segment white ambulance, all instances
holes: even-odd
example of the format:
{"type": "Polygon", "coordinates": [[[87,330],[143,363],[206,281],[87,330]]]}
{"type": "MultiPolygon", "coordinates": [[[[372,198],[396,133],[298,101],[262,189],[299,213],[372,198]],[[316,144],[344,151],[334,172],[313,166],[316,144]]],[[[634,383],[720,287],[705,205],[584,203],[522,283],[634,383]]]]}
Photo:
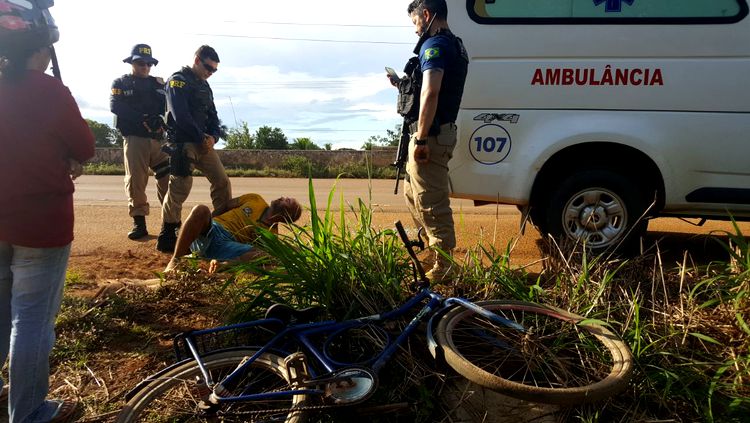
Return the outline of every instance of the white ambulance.
{"type": "Polygon", "coordinates": [[[599,251],[638,239],[646,228],[645,216],[670,216],[750,220],[750,21],[746,0],[448,0],[450,29],[463,39],[472,60],[458,120],[459,138],[450,167],[452,196],[476,201],[517,205],[543,233],[586,240],[591,249],[599,251]]]}

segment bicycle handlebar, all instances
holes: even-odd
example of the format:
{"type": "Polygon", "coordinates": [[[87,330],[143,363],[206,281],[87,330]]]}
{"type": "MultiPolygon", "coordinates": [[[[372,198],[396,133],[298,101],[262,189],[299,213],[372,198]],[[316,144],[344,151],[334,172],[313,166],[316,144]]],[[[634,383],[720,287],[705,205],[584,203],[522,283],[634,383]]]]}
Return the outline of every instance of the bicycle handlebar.
{"type": "Polygon", "coordinates": [[[395,225],[401,239],[404,244],[411,259],[414,275],[414,281],[416,285],[416,290],[430,287],[430,282],[426,277],[425,272],[416,254],[413,249],[413,247],[418,247],[420,251],[425,250],[425,244],[421,237],[422,228],[420,229],[417,235],[418,240],[410,240],[401,222],[396,220],[395,225]]]}

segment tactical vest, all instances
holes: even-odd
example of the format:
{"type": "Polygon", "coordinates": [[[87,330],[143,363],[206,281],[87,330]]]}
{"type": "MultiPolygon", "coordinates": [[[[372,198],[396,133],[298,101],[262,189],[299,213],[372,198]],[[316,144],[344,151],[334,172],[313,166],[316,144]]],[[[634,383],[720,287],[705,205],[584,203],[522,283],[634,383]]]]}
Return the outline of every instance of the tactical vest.
{"type": "MultiPolygon", "coordinates": [[[[141,79],[136,77],[131,74],[121,76],[120,80],[122,87],[122,94],[119,99],[131,109],[136,111],[144,115],[164,115],[166,106],[166,99],[163,84],[159,83],[156,77],[151,76],[141,79]]],[[[115,127],[120,130],[123,136],[133,135],[145,137],[150,137],[149,131],[143,125],[143,119],[135,122],[119,118],[115,115],[115,127]]]]}
{"type": "Polygon", "coordinates": [[[417,121],[419,116],[420,100],[422,81],[422,73],[419,58],[416,56],[409,59],[404,69],[405,76],[400,79],[398,83],[398,88],[397,111],[405,120],[409,124],[417,121]]]}
{"type": "MultiPolygon", "coordinates": [[[[198,80],[190,67],[183,67],[181,70],[173,74],[170,80],[177,77],[185,82],[188,93],[188,105],[191,116],[193,120],[203,132],[207,132],[214,107],[213,93],[207,82],[198,80]]],[[[176,142],[184,142],[181,138],[179,132],[175,133],[175,124],[173,116],[168,115],[168,123],[170,130],[170,139],[176,140],[176,142]]]]}

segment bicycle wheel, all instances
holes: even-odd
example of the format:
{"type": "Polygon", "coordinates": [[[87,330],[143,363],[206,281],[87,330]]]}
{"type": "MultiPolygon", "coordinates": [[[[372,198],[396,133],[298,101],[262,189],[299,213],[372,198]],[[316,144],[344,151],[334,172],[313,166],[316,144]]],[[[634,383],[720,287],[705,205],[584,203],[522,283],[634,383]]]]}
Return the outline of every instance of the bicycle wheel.
{"type": "Polygon", "coordinates": [[[530,401],[564,405],[571,405],[594,401],[612,396],[626,386],[632,370],[632,356],[628,347],[618,336],[603,326],[583,322],[582,317],[554,307],[515,301],[485,301],[476,304],[507,319],[517,322],[526,328],[526,332],[496,324],[466,308],[458,307],[448,312],[438,323],[436,335],[438,343],[442,346],[446,362],[460,374],[473,382],[512,397],[530,401]]]}
{"type": "MultiPolygon", "coordinates": [[[[304,395],[221,405],[215,410],[202,410],[199,406],[202,397],[206,395],[207,389],[198,383],[202,376],[197,364],[193,360],[166,373],[146,386],[128,402],[118,416],[117,423],[134,422],[277,422],[299,423],[304,420],[303,410],[294,411],[294,407],[302,404],[305,399],[304,395]]],[[[283,358],[266,352],[258,358],[246,371],[233,393],[235,395],[271,392],[289,389],[283,358]]],[[[215,354],[205,359],[205,366],[214,381],[218,381],[237,368],[244,358],[252,356],[256,351],[250,350],[234,350],[215,354]]]]}

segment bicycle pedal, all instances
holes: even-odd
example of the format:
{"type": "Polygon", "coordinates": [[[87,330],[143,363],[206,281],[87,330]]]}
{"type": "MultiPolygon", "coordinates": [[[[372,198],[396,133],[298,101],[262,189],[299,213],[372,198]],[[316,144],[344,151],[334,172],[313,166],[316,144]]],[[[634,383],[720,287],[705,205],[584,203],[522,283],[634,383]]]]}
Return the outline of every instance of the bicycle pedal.
{"type": "Polygon", "coordinates": [[[310,377],[305,355],[301,352],[296,352],[291,354],[284,359],[288,380],[291,385],[296,386],[304,384],[310,377]]]}
{"type": "Polygon", "coordinates": [[[204,415],[211,415],[216,413],[219,409],[219,404],[214,403],[206,400],[202,400],[198,402],[197,407],[204,415]]]}

